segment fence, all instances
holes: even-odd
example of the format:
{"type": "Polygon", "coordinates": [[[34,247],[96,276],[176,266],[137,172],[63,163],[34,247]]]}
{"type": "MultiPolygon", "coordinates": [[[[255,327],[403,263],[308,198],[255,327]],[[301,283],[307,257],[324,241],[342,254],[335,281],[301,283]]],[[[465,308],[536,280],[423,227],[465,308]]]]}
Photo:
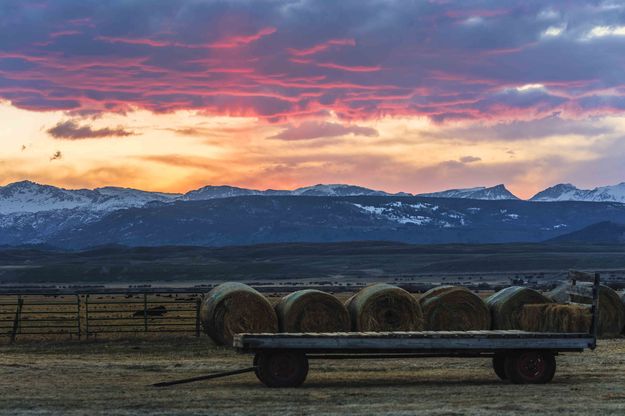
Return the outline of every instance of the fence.
{"type": "Polygon", "coordinates": [[[162,290],[82,292],[56,291],[51,293],[30,291],[16,294],[0,294],[0,337],[8,337],[12,343],[17,338],[40,337],[67,337],[73,339],[87,339],[116,334],[138,334],[161,333],[201,335],[200,319],[199,315],[202,296],[196,289],[190,290],[178,289],[169,291],[162,290]]]}

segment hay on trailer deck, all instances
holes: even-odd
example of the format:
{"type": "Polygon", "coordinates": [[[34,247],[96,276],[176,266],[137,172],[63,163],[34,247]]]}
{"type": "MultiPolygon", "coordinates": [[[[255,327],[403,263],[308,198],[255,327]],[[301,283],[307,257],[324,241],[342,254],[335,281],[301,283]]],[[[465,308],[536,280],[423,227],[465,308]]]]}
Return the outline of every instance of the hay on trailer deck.
{"type": "MultiPolygon", "coordinates": [[[[623,332],[625,325],[625,306],[618,293],[609,287],[604,285],[600,285],[599,292],[598,337],[606,338],[618,336],[623,332]]],[[[553,290],[549,293],[549,297],[560,302],[574,302],[588,304],[592,303],[588,297],[592,296],[592,284],[585,282],[578,282],[573,286],[569,283],[564,283],[553,290]],[[575,292],[574,294],[567,294],[568,291],[575,292]]]]}
{"type": "Polygon", "coordinates": [[[560,332],[583,333],[588,333],[590,328],[591,318],[590,307],[585,305],[573,304],[560,304],[548,303],[546,304],[529,304],[523,306],[520,319],[521,329],[534,332],[560,332]]]}
{"type": "Polygon", "coordinates": [[[492,295],[485,300],[491,312],[492,322],[492,329],[508,330],[521,329],[520,320],[524,305],[531,304],[553,303],[550,299],[535,290],[524,287],[514,286],[504,289],[492,295]]]}
{"type": "Polygon", "coordinates": [[[398,287],[381,283],[366,287],[346,301],[346,306],[349,312],[353,331],[370,331],[374,332],[393,331],[413,331],[422,329],[422,312],[417,300],[408,292],[398,287]]]}
{"type": "Polygon", "coordinates": [[[430,290],[421,296],[419,300],[423,315],[425,329],[434,331],[449,330],[456,331],[479,330],[488,330],[491,326],[491,315],[488,307],[480,297],[466,288],[458,286],[442,286],[430,290]]]}
{"type": "Polygon", "coordinates": [[[345,306],[336,298],[330,294],[318,290],[308,289],[304,289],[290,294],[282,298],[275,308],[278,317],[280,332],[348,332],[350,329],[350,319],[349,314],[345,306]]]}
{"type": "Polygon", "coordinates": [[[233,336],[238,333],[275,333],[278,329],[278,323],[276,314],[271,304],[262,294],[245,284],[233,282],[228,282],[220,285],[211,290],[205,297],[202,303],[200,313],[201,322],[206,333],[219,345],[232,345],[233,336]]]}

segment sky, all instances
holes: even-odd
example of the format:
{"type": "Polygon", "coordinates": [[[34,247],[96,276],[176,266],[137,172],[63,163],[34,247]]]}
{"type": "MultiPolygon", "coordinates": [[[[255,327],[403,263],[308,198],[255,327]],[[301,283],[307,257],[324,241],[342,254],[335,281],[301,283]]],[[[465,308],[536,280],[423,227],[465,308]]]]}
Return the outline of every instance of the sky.
{"type": "Polygon", "coordinates": [[[206,185],[225,184],[262,189],[287,189],[319,183],[349,183],[394,192],[424,192],[503,183],[521,198],[563,181],[585,188],[625,182],[625,1],[524,1],[294,0],[184,0],[1,0],[0,5],[0,185],[26,179],[69,188],[121,186],[158,191],[183,192],[206,185]]]}

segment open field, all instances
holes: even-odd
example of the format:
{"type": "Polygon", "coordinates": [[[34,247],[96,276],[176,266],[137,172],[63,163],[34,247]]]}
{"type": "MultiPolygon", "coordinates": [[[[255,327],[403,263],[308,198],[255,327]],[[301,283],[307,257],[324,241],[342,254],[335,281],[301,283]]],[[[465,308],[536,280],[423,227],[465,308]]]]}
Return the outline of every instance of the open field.
{"type": "Polygon", "coordinates": [[[576,414],[623,414],[625,410],[625,339],[603,340],[596,351],[558,357],[558,371],[553,383],[545,385],[513,385],[499,382],[486,359],[435,359],[312,361],[308,381],[299,389],[270,389],[261,385],[252,374],[161,389],[150,387],[152,382],[188,377],[249,366],[252,357],[214,346],[204,337],[106,342],[20,343],[0,348],[0,415],[60,414],[67,415],[94,415],[175,414],[180,415],[235,414],[406,414],[462,415],[537,414],[545,415],[576,414]]]}
{"type": "Polygon", "coordinates": [[[495,283],[510,283],[511,279],[520,277],[538,283],[564,278],[568,269],[601,271],[604,279],[625,280],[625,245],[543,244],[476,244],[420,245],[370,241],[321,244],[298,243],[216,248],[196,247],[108,247],[76,252],[20,248],[0,250],[0,285],[97,284],[124,286],[136,283],[149,283],[153,285],[189,286],[234,281],[276,284],[329,285],[386,281],[404,284],[429,282],[435,284],[456,282],[464,284],[495,283]]]}

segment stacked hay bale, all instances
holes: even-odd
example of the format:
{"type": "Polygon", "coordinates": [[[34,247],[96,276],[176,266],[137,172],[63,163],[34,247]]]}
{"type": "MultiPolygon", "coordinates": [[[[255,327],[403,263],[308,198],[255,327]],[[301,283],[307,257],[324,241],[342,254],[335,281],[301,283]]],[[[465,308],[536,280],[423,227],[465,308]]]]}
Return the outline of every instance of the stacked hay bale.
{"type": "Polygon", "coordinates": [[[333,296],[327,293],[317,290],[308,289],[295,292],[283,297],[275,307],[279,323],[280,332],[348,332],[350,329],[350,319],[349,314],[345,306],[337,299],[333,296]]]}
{"type": "Polygon", "coordinates": [[[550,299],[535,290],[524,287],[514,286],[504,289],[492,295],[485,300],[491,312],[492,324],[492,329],[511,330],[518,330],[523,329],[521,322],[521,318],[524,306],[530,304],[540,304],[553,303],[550,299]]]}
{"type": "Polygon", "coordinates": [[[491,315],[488,307],[484,301],[477,295],[464,287],[454,286],[442,286],[429,290],[418,299],[423,313],[425,330],[439,331],[443,330],[448,331],[487,330],[491,328],[491,315]]]}
{"type": "Polygon", "coordinates": [[[413,331],[422,329],[422,314],[420,306],[414,297],[406,291],[398,287],[382,283],[372,285],[363,289],[346,301],[346,306],[350,315],[352,330],[357,331],[385,332],[386,331],[413,331]]]}
{"type": "Polygon", "coordinates": [[[278,329],[278,321],[274,309],[268,300],[256,290],[242,283],[228,282],[217,286],[206,295],[201,306],[200,313],[201,322],[206,333],[219,345],[232,345],[233,336],[238,333],[275,333],[278,329]]]}
{"type": "Polygon", "coordinates": [[[534,332],[557,332],[586,333],[589,331],[591,320],[590,308],[588,306],[575,304],[565,304],[548,303],[544,304],[531,304],[523,306],[520,322],[522,330],[534,332]]]}
{"type": "MultiPolygon", "coordinates": [[[[625,325],[625,306],[617,293],[609,287],[604,285],[600,285],[599,292],[598,329],[597,330],[598,336],[605,338],[614,337],[619,335],[623,332],[625,325]]],[[[552,299],[562,303],[572,302],[590,304],[588,297],[592,296],[592,285],[584,282],[579,282],[573,286],[568,283],[564,283],[547,294],[552,299]],[[569,291],[574,293],[569,295],[569,291]]]]}

